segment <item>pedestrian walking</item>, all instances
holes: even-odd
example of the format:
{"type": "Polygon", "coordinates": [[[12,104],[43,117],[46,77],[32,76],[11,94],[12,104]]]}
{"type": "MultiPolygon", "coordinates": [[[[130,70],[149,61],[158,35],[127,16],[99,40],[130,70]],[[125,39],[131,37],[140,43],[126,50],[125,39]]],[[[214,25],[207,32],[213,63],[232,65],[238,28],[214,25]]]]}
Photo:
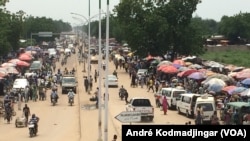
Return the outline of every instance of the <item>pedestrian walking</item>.
{"type": "Polygon", "coordinates": [[[98,74],[96,70],[95,71],[94,76],[95,84],[97,81],[98,74]]]}
{"type": "Polygon", "coordinates": [[[162,102],[162,109],[164,113],[164,115],[167,115],[168,104],[166,96],[164,96],[162,102]]]}
{"type": "Polygon", "coordinates": [[[87,77],[85,77],[84,82],[85,92],[88,92],[89,81],[88,81],[87,77]]]}
{"type": "Polygon", "coordinates": [[[91,75],[90,74],[89,83],[89,87],[90,91],[92,91],[93,83],[93,79],[91,75]]]}
{"type": "Polygon", "coordinates": [[[153,89],[154,83],[153,85],[153,80],[152,77],[149,81],[148,93],[149,92],[151,88],[154,93],[154,87],[153,89]]]}
{"type": "Polygon", "coordinates": [[[113,137],[112,141],[117,141],[117,136],[116,133],[113,137]]]}
{"type": "Polygon", "coordinates": [[[28,119],[29,115],[30,117],[30,109],[27,105],[26,103],[25,106],[23,108],[23,115],[25,118],[27,123],[28,119]]]}

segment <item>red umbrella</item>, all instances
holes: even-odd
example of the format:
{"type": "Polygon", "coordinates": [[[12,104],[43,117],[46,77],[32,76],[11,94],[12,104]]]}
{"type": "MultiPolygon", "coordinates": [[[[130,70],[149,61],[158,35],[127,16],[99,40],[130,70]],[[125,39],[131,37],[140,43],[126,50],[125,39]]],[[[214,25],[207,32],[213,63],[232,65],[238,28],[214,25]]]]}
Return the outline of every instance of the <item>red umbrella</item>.
{"type": "Polygon", "coordinates": [[[17,64],[17,66],[23,67],[27,67],[31,65],[30,64],[24,61],[18,61],[17,64]]]}
{"type": "Polygon", "coordinates": [[[178,73],[177,76],[182,77],[188,76],[193,73],[195,72],[199,72],[199,71],[195,69],[191,69],[189,70],[188,70],[178,73]]]}
{"type": "Polygon", "coordinates": [[[150,55],[149,54],[146,58],[146,60],[150,60],[154,59],[154,57],[150,55]]]}
{"type": "Polygon", "coordinates": [[[186,63],[182,60],[175,60],[174,59],[173,64],[178,64],[182,66],[186,65],[184,64],[186,63]]]}
{"type": "Polygon", "coordinates": [[[165,67],[161,70],[162,72],[171,74],[172,73],[177,73],[178,71],[178,69],[173,66],[167,66],[165,67]]]}
{"type": "Polygon", "coordinates": [[[224,86],[226,87],[222,88],[222,91],[227,92],[229,95],[230,91],[231,91],[235,89],[236,88],[238,88],[236,86],[232,85],[230,86],[224,86]]]}
{"type": "Polygon", "coordinates": [[[241,79],[250,78],[250,72],[238,72],[235,77],[238,79],[241,79]]]}
{"type": "Polygon", "coordinates": [[[26,53],[22,53],[22,55],[21,53],[18,59],[22,60],[23,61],[28,61],[32,60],[32,56],[26,53]]]}
{"type": "Polygon", "coordinates": [[[163,69],[168,66],[170,65],[162,65],[158,67],[157,70],[159,71],[163,69]]]}

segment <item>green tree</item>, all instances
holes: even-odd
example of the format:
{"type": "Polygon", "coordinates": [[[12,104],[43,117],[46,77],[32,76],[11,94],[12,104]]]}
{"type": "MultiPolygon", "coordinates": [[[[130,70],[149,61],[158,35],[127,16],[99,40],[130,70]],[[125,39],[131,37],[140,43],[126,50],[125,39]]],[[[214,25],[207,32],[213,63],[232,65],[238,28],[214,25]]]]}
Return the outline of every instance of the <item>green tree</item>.
{"type": "Polygon", "coordinates": [[[177,51],[180,54],[198,54],[203,52],[201,36],[194,33],[198,33],[195,28],[190,25],[193,13],[196,9],[197,4],[201,1],[197,0],[179,0],[159,1],[155,2],[154,0],[143,1],[139,0],[125,0],[120,3],[115,9],[117,15],[117,19],[124,34],[125,39],[133,50],[137,50],[138,55],[143,56],[147,55],[149,53],[152,55],[162,55],[170,50],[173,52],[172,60],[177,51]]]}
{"type": "Polygon", "coordinates": [[[219,33],[226,36],[232,43],[232,44],[239,43],[243,40],[245,40],[250,39],[250,13],[240,13],[236,15],[231,17],[225,16],[223,16],[220,22],[219,27],[219,33]]]}

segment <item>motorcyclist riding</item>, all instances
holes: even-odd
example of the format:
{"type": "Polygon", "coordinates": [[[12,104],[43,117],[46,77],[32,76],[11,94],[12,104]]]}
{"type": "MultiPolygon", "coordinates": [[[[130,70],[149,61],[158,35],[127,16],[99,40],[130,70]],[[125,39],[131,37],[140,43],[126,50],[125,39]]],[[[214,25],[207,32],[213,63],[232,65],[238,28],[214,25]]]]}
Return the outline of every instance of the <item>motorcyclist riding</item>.
{"type": "Polygon", "coordinates": [[[52,104],[52,100],[54,97],[56,102],[57,102],[58,96],[56,91],[54,90],[52,90],[51,97],[51,102],[52,104]]]}
{"type": "Polygon", "coordinates": [[[125,95],[123,94],[127,91],[123,86],[123,84],[119,90],[119,97],[121,97],[125,95]]]}
{"type": "Polygon", "coordinates": [[[38,132],[38,123],[40,119],[39,120],[39,116],[38,118],[35,114],[32,114],[32,116],[29,122],[30,124],[30,122],[34,123],[36,132],[38,132]]]}
{"type": "Polygon", "coordinates": [[[71,88],[68,93],[68,99],[70,103],[70,98],[72,98],[74,102],[74,98],[75,94],[72,90],[71,88]]]}
{"type": "Polygon", "coordinates": [[[57,86],[56,82],[54,82],[51,87],[52,89],[52,91],[57,91],[57,86]]]}

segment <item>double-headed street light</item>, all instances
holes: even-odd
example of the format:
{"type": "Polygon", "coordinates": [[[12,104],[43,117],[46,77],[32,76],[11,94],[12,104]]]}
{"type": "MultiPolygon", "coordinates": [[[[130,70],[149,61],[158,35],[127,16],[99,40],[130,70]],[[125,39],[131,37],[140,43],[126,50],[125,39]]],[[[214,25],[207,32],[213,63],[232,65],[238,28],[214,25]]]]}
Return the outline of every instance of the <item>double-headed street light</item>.
{"type": "MultiPolygon", "coordinates": [[[[84,21],[85,19],[88,23],[88,59],[87,57],[88,65],[88,74],[87,78],[89,81],[90,77],[90,35],[91,37],[90,32],[90,12],[89,15],[89,19],[88,19],[84,16],[80,14],[76,13],[71,13],[71,14],[79,16],[83,18],[84,18],[84,21]]],[[[89,88],[88,91],[89,93],[89,88]]]]}
{"type": "MultiPolygon", "coordinates": [[[[79,61],[82,62],[83,60],[83,66],[84,64],[83,68],[83,72],[86,72],[85,59],[85,57],[84,59],[85,55],[85,48],[83,44],[84,37],[84,33],[82,30],[82,45],[80,49],[81,52],[80,53],[79,61]],[[84,56],[83,58],[83,53],[84,51],[84,56]]],[[[72,17],[75,19],[81,21],[79,22],[83,22],[82,19],[76,17],[72,17]]]]}

